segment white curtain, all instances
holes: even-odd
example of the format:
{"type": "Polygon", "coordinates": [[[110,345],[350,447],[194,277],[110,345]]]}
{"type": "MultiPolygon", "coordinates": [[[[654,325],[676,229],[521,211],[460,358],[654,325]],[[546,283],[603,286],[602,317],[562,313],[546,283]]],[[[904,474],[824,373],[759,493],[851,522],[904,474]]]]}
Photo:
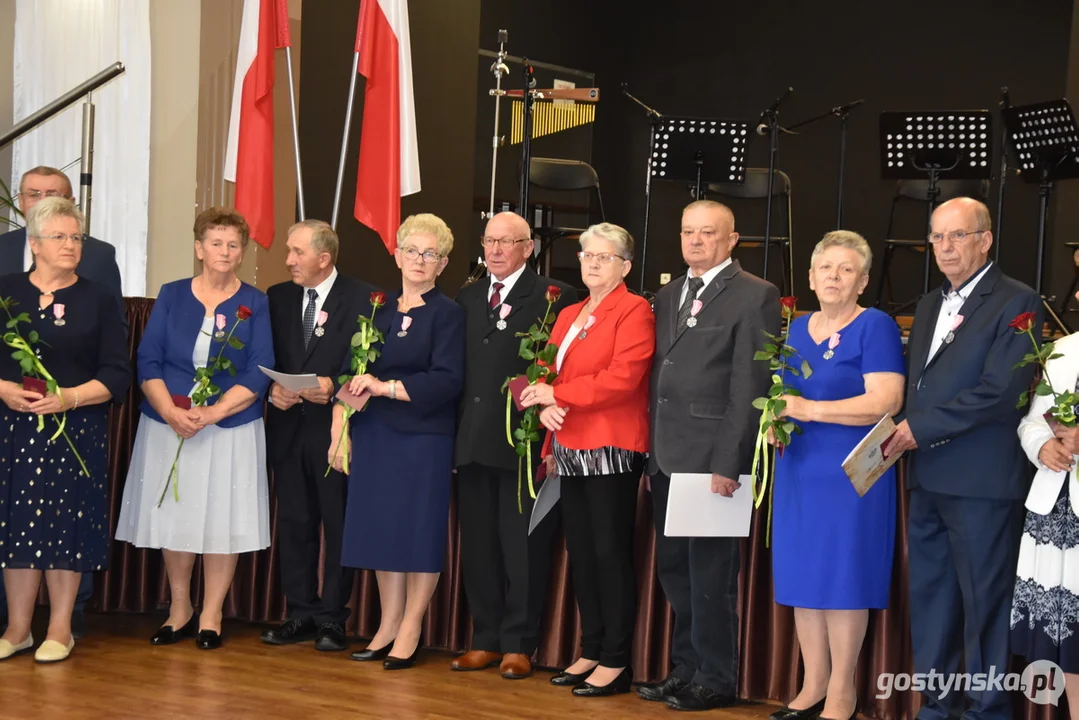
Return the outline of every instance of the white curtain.
{"type": "MultiPolygon", "coordinates": [[[[14,51],[14,120],[19,121],[118,60],[127,70],[91,95],[96,110],[90,235],[115,245],[125,296],[145,295],[150,145],[150,86],[151,68],[149,4],[146,0],[17,0],[14,51]]],[[[78,199],[80,170],[82,107],[81,100],[16,142],[13,153],[12,193],[23,171],[41,164],[65,169],[78,199]]]]}

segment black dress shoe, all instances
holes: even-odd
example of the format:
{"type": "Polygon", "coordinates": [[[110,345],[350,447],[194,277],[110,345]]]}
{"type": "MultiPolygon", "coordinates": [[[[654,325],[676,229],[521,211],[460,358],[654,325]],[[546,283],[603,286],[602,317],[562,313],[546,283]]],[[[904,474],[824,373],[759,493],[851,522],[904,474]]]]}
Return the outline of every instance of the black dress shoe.
{"type": "Polygon", "coordinates": [[[736,702],[736,698],[732,695],[727,695],[716,692],[696,683],[691,683],[681,690],[666,699],[666,703],[671,709],[689,711],[700,711],[733,706],[736,702]]]}
{"type": "Polygon", "coordinates": [[[581,697],[604,697],[627,693],[630,691],[632,677],[627,666],[614,680],[604,686],[595,686],[586,682],[572,689],[572,694],[581,697]]]}
{"type": "MultiPolygon", "coordinates": [[[[854,710],[852,714],[848,720],[857,720],[859,712],[857,702],[856,702],[854,710]]],[[[830,720],[822,716],[818,716],[820,720],[830,720]]]]}
{"type": "Polygon", "coordinates": [[[383,663],[383,670],[402,670],[412,668],[419,654],[419,644],[411,656],[405,659],[397,658],[388,654],[383,663]]]}
{"type": "Polygon", "coordinates": [[[86,623],[84,611],[79,609],[74,609],[71,618],[71,631],[73,638],[78,639],[84,638],[86,634],[86,623]]]}
{"type": "Polygon", "coordinates": [[[575,687],[584,683],[587,678],[591,673],[591,671],[578,674],[568,673],[563,671],[549,679],[550,684],[558,686],[571,687],[575,687]]]}
{"type": "Polygon", "coordinates": [[[316,639],[317,631],[313,621],[309,619],[301,620],[291,618],[282,623],[279,627],[266,630],[260,634],[261,641],[268,644],[281,645],[293,644],[316,639]]]}
{"type": "Polygon", "coordinates": [[[197,619],[194,613],[187,623],[178,630],[174,630],[171,625],[166,625],[162,627],[151,637],[150,642],[152,645],[161,646],[175,644],[186,638],[194,637],[197,625],[197,619]]]}
{"type": "Polygon", "coordinates": [[[776,711],[769,716],[769,720],[812,720],[818,716],[823,709],[826,701],[826,696],[810,707],[799,710],[788,707],[784,707],[776,711]]]}
{"type": "Polygon", "coordinates": [[[219,649],[222,645],[222,637],[218,632],[211,630],[200,630],[196,640],[196,644],[199,649],[208,650],[219,649]]]}
{"type": "Polygon", "coordinates": [[[363,650],[351,653],[351,659],[359,661],[372,661],[383,660],[387,658],[393,643],[392,640],[383,647],[378,649],[367,648],[363,650]]]}
{"type": "Polygon", "coordinates": [[[348,643],[344,629],[340,624],[334,623],[324,623],[319,627],[317,637],[315,644],[316,649],[320,651],[345,651],[348,647],[348,643]]]}
{"type": "Polygon", "coordinates": [[[673,695],[686,686],[688,682],[669,674],[661,683],[643,684],[637,688],[637,692],[643,699],[651,701],[663,701],[668,697],[673,695]]]}

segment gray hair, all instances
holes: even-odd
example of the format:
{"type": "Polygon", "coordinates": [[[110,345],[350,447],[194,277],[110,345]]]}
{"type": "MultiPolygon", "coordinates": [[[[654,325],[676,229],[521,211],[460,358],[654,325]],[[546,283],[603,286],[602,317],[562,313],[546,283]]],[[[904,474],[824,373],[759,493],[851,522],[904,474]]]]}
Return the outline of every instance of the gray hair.
{"type": "Polygon", "coordinates": [[[331,263],[336,264],[339,251],[339,237],[330,224],[324,221],[315,219],[308,219],[296,223],[289,228],[286,237],[290,237],[295,232],[302,228],[306,228],[312,230],[310,241],[312,248],[317,254],[328,253],[331,257],[331,263]]]}
{"type": "Polygon", "coordinates": [[[581,235],[579,240],[582,251],[593,237],[599,237],[607,240],[619,248],[619,254],[627,260],[632,260],[634,247],[634,240],[630,233],[620,226],[606,222],[589,226],[581,235]]]}
{"type": "Polygon", "coordinates": [[[85,233],[85,217],[73,202],[65,198],[56,196],[45,198],[36,204],[29,212],[27,218],[27,236],[32,237],[39,237],[47,223],[58,218],[71,218],[78,222],[80,233],[85,233]]]}
{"type": "Polygon", "coordinates": [[[862,257],[862,274],[867,275],[872,265],[872,252],[866,240],[857,232],[842,230],[828,232],[816,245],[811,256],[811,268],[815,263],[818,257],[827,249],[831,247],[841,247],[853,250],[862,257]]]}

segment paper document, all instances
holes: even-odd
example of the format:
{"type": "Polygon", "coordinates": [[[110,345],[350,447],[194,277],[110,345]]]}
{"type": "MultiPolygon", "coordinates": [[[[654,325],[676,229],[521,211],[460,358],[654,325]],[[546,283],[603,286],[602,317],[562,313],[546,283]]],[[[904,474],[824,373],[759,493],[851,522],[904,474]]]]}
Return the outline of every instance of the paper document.
{"type": "Polygon", "coordinates": [[[741,475],[738,479],[742,486],[729,498],[711,491],[711,473],[675,473],[671,476],[665,523],[665,535],[669,537],[748,537],[753,505],[751,475],[741,475]]]}
{"type": "Polygon", "coordinates": [[[898,460],[899,454],[894,454],[886,458],[884,454],[885,446],[895,433],[896,427],[891,416],[885,416],[855,447],[842,463],[842,468],[851,481],[859,496],[864,496],[877,480],[898,460]]]}
{"type": "Polygon", "coordinates": [[[536,528],[558,502],[560,498],[560,483],[561,479],[558,473],[545,478],[539,488],[532,510],[528,534],[531,535],[536,528]]]}
{"type": "Polygon", "coordinates": [[[279,385],[292,392],[297,392],[303,389],[315,389],[319,388],[319,382],[316,374],[289,374],[278,372],[260,365],[259,369],[266,375],[279,385]]]}

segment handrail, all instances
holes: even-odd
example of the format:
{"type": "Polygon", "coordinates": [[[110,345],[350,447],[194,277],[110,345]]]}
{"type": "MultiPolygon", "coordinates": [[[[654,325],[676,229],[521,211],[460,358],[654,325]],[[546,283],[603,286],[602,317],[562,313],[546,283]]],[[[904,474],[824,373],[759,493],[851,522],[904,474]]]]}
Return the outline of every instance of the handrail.
{"type": "Polygon", "coordinates": [[[121,62],[117,62],[72,89],[13,126],[8,132],[0,136],[0,150],[13,142],[18,138],[76,102],[84,96],[125,72],[125,67],[121,62]]]}

